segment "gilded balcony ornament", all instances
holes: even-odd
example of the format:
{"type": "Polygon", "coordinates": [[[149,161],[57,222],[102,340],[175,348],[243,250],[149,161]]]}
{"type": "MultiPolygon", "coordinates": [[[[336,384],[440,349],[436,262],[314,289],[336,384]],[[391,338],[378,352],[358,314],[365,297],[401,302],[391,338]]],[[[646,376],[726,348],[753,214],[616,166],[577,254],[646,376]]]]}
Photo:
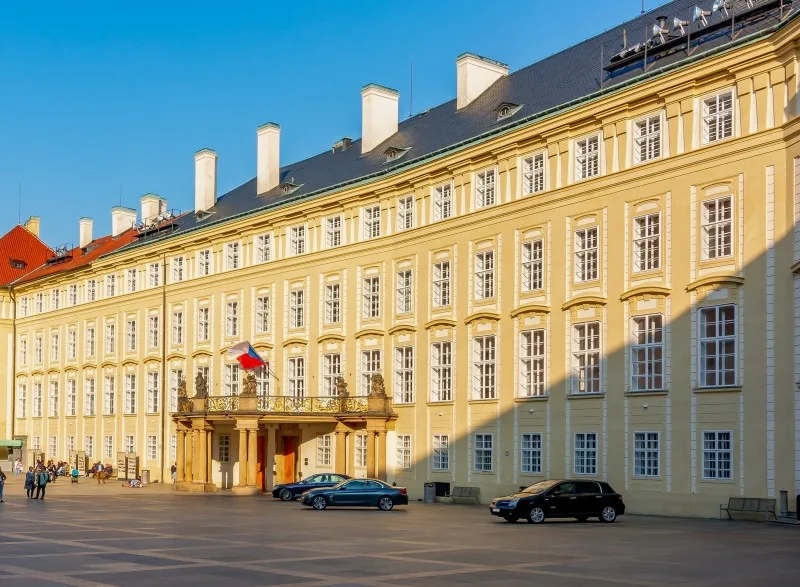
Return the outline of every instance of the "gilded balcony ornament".
{"type": "Polygon", "coordinates": [[[239,409],[239,396],[211,396],[206,398],[206,412],[231,412],[239,409]]]}

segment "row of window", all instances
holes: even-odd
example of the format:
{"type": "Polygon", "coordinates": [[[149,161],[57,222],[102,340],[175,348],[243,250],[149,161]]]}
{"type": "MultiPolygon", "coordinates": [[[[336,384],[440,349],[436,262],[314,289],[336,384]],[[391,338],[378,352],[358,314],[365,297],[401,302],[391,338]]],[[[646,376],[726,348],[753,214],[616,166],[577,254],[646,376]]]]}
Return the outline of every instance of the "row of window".
{"type": "MultiPolygon", "coordinates": [[[[146,459],[155,462],[158,458],[158,439],[156,435],[146,435],[146,459]]],[[[114,449],[114,437],[106,434],[103,438],[103,446],[102,457],[106,459],[115,458],[114,449]]],[[[47,458],[60,459],[57,435],[53,435],[49,437],[47,458]]],[[[85,435],[82,449],[86,454],[87,459],[95,457],[94,435],[85,435]]],[[[75,435],[66,435],[65,439],[63,458],[77,450],[75,435]]],[[[136,453],[136,443],[134,435],[125,435],[123,444],[125,452],[136,453]]],[[[41,451],[41,436],[35,435],[31,439],[31,447],[34,452],[41,451]]],[[[171,456],[174,460],[174,450],[171,456]]]]}

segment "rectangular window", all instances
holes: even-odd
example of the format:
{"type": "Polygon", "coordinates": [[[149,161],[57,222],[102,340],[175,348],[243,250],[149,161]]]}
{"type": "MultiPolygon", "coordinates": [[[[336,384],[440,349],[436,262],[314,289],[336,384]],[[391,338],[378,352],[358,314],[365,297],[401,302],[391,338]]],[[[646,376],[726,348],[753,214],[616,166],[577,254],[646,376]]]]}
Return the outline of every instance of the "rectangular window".
{"type": "Polygon", "coordinates": [[[240,268],[240,243],[238,242],[226,243],[226,269],[230,270],[234,270],[240,268]]]}
{"type": "Polygon", "coordinates": [[[20,299],[20,317],[26,317],[28,314],[28,299],[27,297],[23,297],[21,298],[20,299]]]}
{"type": "Polygon", "coordinates": [[[238,301],[228,301],[226,305],[226,336],[231,337],[238,336],[239,327],[238,306],[238,301]]]}
{"type": "Polygon", "coordinates": [[[474,270],[475,280],[475,299],[486,299],[494,297],[494,256],[493,251],[484,251],[476,253],[474,270]]]}
{"type": "Polygon", "coordinates": [[[68,455],[73,453],[75,450],[75,439],[74,435],[68,435],[66,438],[65,446],[66,452],[68,455]]]}
{"type": "Polygon", "coordinates": [[[736,385],[736,315],[735,306],[730,305],[701,308],[699,314],[699,339],[700,387],[720,387],[736,385]]]}
{"type": "Polygon", "coordinates": [[[477,400],[496,399],[496,339],[494,335],[476,337],[473,340],[473,358],[472,362],[473,380],[473,399],[477,400]]]}
{"type": "Polygon", "coordinates": [[[48,417],[57,417],[59,414],[59,386],[57,381],[51,381],[49,384],[49,394],[48,417]]]}
{"type": "Polygon", "coordinates": [[[49,447],[48,445],[49,450],[49,454],[55,456],[57,453],[57,436],[50,436],[49,439],[49,447]]]}
{"type": "Polygon", "coordinates": [[[94,441],[93,436],[87,434],[84,439],[84,450],[87,457],[93,457],[94,441]]]}
{"type": "Polygon", "coordinates": [[[152,288],[160,286],[161,275],[160,277],[161,269],[159,263],[149,263],[147,272],[148,278],[148,286],[152,288]]]}
{"type": "Polygon", "coordinates": [[[475,174],[475,204],[476,208],[482,208],[496,204],[496,173],[495,169],[490,169],[479,172],[475,174]]]}
{"type": "Polygon", "coordinates": [[[412,310],[412,274],[411,270],[398,271],[396,278],[396,310],[398,314],[410,313],[412,310]]]}
{"type": "Polygon", "coordinates": [[[125,389],[124,414],[137,414],[137,401],[136,374],[125,374],[125,389]]]}
{"type": "Polygon", "coordinates": [[[601,391],[600,382],[600,322],[589,322],[573,325],[572,351],[573,375],[572,394],[598,393],[601,391]]]}
{"type": "Polygon", "coordinates": [[[520,347],[519,351],[520,361],[520,371],[519,375],[520,393],[521,397],[545,396],[545,366],[546,362],[545,347],[545,329],[522,331],[520,335],[520,347]]]}
{"type": "Polygon", "coordinates": [[[125,435],[124,441],[125,451],[129,453],[135,453],[135,439],[133,435],[125,435]]]}
{"type": "Polygon", "coordinates": [[[116,412],[115,408],[116,404],[115,393],[115,380],[113,376],[104,376],[103,407],[103,411],[104,415],[114,415],[116,412]]]}
{"type": "Polygon", "coordinates": [[[362,468],[367,466],[367,434],[356,434],[354,439],[355,441],[354,459],[356,467],[362,468]]]}
{"type": "Polygon", "coordinates": [[[173,345],[183,345],[183,335],[184,331],[183,326],[183,311],[174,311],[172,317],[172,341],[173,345]]]}
{"type": "Polygon", "coordinates": [[[108,354],[113,354],[115,351],[116,345],[115,328],[115,324],[111,323],[106,324],[105,351],[108,354]]]}
{"type": "Polygon", "coordinates": [[[414,403],[414,379],[413,375],[414,361],[413,347],[400,347],[395,349],[394,374],[394,401],[397,403],[414,403]]]}
{"type": "Polygon", "coordinates": [[[78,301],[78,297],[77,292],[78,294],[77,286],[76,284],[72,284],[68,286],[68,303],[71,307],[77,305],[78,301]]]}
{"type": "Polygon", "coordinates": [[[33,450],[37,451],[41,450],[41,437],[37,435],[34,435],[32,439],[32,446],[33,450]]]}
{"type": "Polygon", "coordinates": [[[633,141],[634,145],[633,154],[635,163],[641,163],[656,159],[661,156],[661,114],[655,114],[635,122],[633,130],[634,132],[633,141]]]}
{"type": "Polygon", "coordinates": [[[451,305],[451,282],[450,261],[442,261],[433,265],[433,303],[435,307],[445,307],[451,305]]]}
{"type": "Polygon", "coordinates": [[[524,474],[542,474],[542,438],[540,433],[523,433],[521,436],[521,454],[520,471],[524,474]]]}
{"type": "Polygon", "coordinates": [[[372,376],[381,372],[381,354],[379,350],[362,351],[361,358],[361,376],[360,395],[365,396],[370,393],[372,376]]]}
{"type": "Polygon", "coordinates": [[[585,228],[575,231],[575,251],[574,255],[575,263],[575,282],[586,282],[598,279],[598,227],[585,228]]]}
{"type": "Polygon", "coordinates": [[[732,464],[733,460],[732,441],[732,433],[729,431],[703,431],[703,479],[715,479],[728,480],[732,479],[732,464]]]}
{"type": "Polygon", "coordinates": [[[107,459],[113,458],[114,454],[113,453],[114,444],[113,446],[113,435],[104,435],[104,452],[103,456],[107,459]]]}
{"type": "Polygon", "coordinates": [[[75,379],[69,379],[66,381],[65,410],[65,416],[76,416],[77,410],[77,385],[75,379]]]}
{"type": "Polygon", "coordinates": [[[733,91],[727,91],[714,96],[710,97],[703,100],[702,124],[703,126],[703,144],[707,144],[732,137],[734,129],[733,124],[733,91]]]}
{"type": "Polygon", "coordinates": [[[414,200],[413,196],[405,196],[407,197],[400,198],[397,203],[397,231],[399,232],[413,228],[414,224],[414,200]]]}
{"type": "Polygon", "coordinates": [[[89,279],[86,283],[86,297],[89,302],[95,301],[96,297],[96,279],[89,279]]]}
{"type": "Polygon", "coordinates": [[[411,456],[411,435],[397,435],[396,456],[396,466],[400,469],[410,469],[412,465],[411,456]]]}
{"type": "Polygon", "coordinates": [[[53,289],[51,292],[51,310],[55,310],[59,309],[60,305],[60,289],[53,289]]]}
{"type": "Polygon", "coordinates": [[[658,477],[660,473],[659,465],[660,453],[660,442],[659,433],[655,432],[634,432],[634,466],[633,475],[636,477],[658,477]]]}
{"type": "Polygon", "coordinates": [[[154,435],[147,435],[147,459],[154,462],[157,458],[157,437],[154,435]]]}
{"type": "Polygon", "coordinates": [[[431,401],[452,401],[452,342],[438,342],[431,345],[431,401]]]}
{"type": "Polygon", "coordinates": [[[732,196],[726,196],[705,201],[702,204],[702,255],[704,260],[710,260],[732,256],[733,251],[732,224],[732,196]]]}
{"type": "Polygon", "coordinates": [[[126,272],[126,290],[128,293],[132,293],[136,291],[137,287],[137,269],[128,269],[126,272]]]}
{"type": "Polygon", "coordinates": [[[663,318],[660,314],[632,317],[631,324],[632,328],[631,337],[631,391],[650,391],[663,389],[664,355],[663,330],[663,318]]]}
{"type": "Polygon", "coordinates": [[[261,334],[269,332],[270,312],[270,298],[267,296],[259,296],[256,300],[256,319],[255,321],[256,333],[261,334]]]}
{"type": "Polygon", "coordinates": [[[35,296],[35,311],[37,314],[43,312],[43,294],[38,292],[35,296]]]}
{"type": "Polygon", "coordinates": [[[376,238],[381,236],[381,210],[379,205],[368,207],[363,209],[363,239],[369,239],[376,238]]]}
{"type": "Polygon", "coordinates": [[[574,475],[597,475],[597,433],[576,433],[574,437],[574,475]]]}
{"type": "Polygon", "coordinates": [[[521,250],[521,283],[523,292],[529,292],[543,289],[543,241],[540,239],[522,243],[521,250]]]}
{"type": "Polygon", "coordinates": [[[33,383],[32,410],[32,414],[34,418],[38,418],[42,417],[43,400],[42,395],[42,383],[33,383]]]}
{"type": "Polygon", "coordinates": [[[198,276],[207,276],[211,274],[211,269],[212,267],[211,262],[212,258],[212,254],[210,250],[206,249],[207,250],[202,250],[197,253],[197,272],[198,276]]]}
{"type": "Polygon", "coordinates": [[[51,335],[51,345],[50,360],[54,362],[59,361],[60,351],[60,343],[59,336],[56,332],[51,335]]]}
{"type": "Polygon", "coordinates": [[[294,290],[290,292],[290,299],[289,316],[290,328],[303,328],[305,324],[304,317],[304,290],[294,290]]]}
{"type": "Polygon", "coordinates": [[[95,330],[94,326],[89,326],[86,330],[86,355],[89,357],[93,357],[95,354],[96,347],[95,330]]]}
{"type": "Polygon", "coordinates": [[[294,256],[303,254],[306,252],[305,227],[304,225],[299,225],[290,228],[290,255],[294,256]]]}
{"type": "Polygon", "coordinates": [[[544,191],[545,187],[545,156],[543,152],[523,158],[522,163],[522,181],[523,195],[529,195],[544,191]]]}
{"type": "Polygon", "coordinates": [[[169,411],[173,413],[178,411],[178,394],[179,388],[183,380],[183,369],[171,369],[170,372],[169,405],[169,411]]]}
{"type": "Polygon", "coordinates": [[[19,354],[18,352],[20,366],[27,366],[27,338],[20,338],[19,341],[19,354]]]}
{"type": "Polygon", "coordinates": [[[17,390],[17,411],[16,418],[26,418],[27,414],[27,389],[25,383],[19,383],[17,390]]]}
{"type": "Polygon", "coordinates": [[[199,342],[208,341],[210,336],[209,327],[209,319],[210,311],[208,307],[198,307],[197,334],[197,338],[199,342]]]}
{"type": "Polygon", "coordinates": [[[474,471],[479,472],[492,472],[493,468],[493,434],[474,434],[474,471]]]}
{"type": "Polygon", "coordinates": [[[338,379],[341,375],[341,354],[325,354],[323,357],[323,376],[322,395],[328,397],[334,397],[338,394],[336,384],[338,379]]]}
{"type": "Polygon", "coordinates": [[[160,376],[158,372],[149,372],[147,375],[147,413],[154,414],[160,411],[159,399],[160,393],[160,376]]]}
{"type": "Polygon", "coordinates": [[[148,329],[148,346],[151,348],[158,348],[160,340],[159,321],[159,316],[155,315],[151,315],[149,318],[148,329]]]}
{"type": "Polygon", "coordinates": [[[240,374],[240,364],[226,364],[224,367],[224,395],[229,396],[239,396],[240,374]]]}
{"type": "Polygon", "coordinates": [[[86,378],[84,381],[84,416],[94,416],[96,412],[96,401],[95,378],[86,378]]]}
{"type": "Polygon", "coordinates": [[[116,277],[114,274],[106,276],[106,284],[105,297],[112,297],[115,295],[116,277]]]}
{"type": "Polygon", "coordinates": [[[317,466],[322,467],[330,467],[332,460],[332,434],[326,434],[317,436],[317,466]]]}
{"type": "Polygon", "coordinates": [[[132,352],[136,351],[137,343],[137,337],[136,320],[128,320],[126,324],[126,349],[128,352],[132,352]]]}
{"type": "Polygon", "coordinates": [[[380,285],[379,276],[364,278],[363,287],[363,317],[366,319],[380,318],[380,285]]]}
{"type": "Polygon", "coordinates": [[[171,260],[172,274],[171,282],[179,282],[183,281],[184,277],[184,257],[176,257],[171,260]]]}
{"type": "Polygon", "coordinates": [[[288,370],[289,396],[296,398],[301,398],[305,397],[305,361],[303,357],[292,357],[288,359],[288,370]]]}
{"type": "Polygon", "coordinates": [[[435,187],[433,191],[433,217],[434,221],[444,220],[451,217],[453,208],[452,201],[453,194],[452,193],[453,189],[452,184],[448,183],[435,187]]]}
{"type": "Polygon", "coordinates": [[[437,471],[449,470],[449,435],[433,435],[433,439],[432,470],[437,471]]]}
{"type": "Polygon", "coordinates": [[[595,135],[575,142],[575,179],[580,180],[587,179],[599,175],[599,136],[595,135]]]}
{"type": "Polygon", "coordinates": [[[265,365],[254,370],[254,374],[256,383],[256,393],[260,396],[268,396],[270,393],[270,386],[269,373],[270,375],[269,361],[265,365]]]}
{"type": "Polygon", "coordinates": [[[72,360],[76,359],[77,351],[77,334],[75,330],[68,330],[67,359],[72,360]]]}
{"type": "Polygon", "coordinates": [[[255,263],[263,263],[268,262],[272,259],[271,250],[271,235],[267,234],[257,235],[255,239],[255,263]]]}
{"type": "Polygon", "coordinates": [[[634,272],[641,272],[645,271],[656,270],[660,268],[660,213],[654,213],[634,218],[633,243],[633,255],[634,272]]]}
{"type": "Polygon", "coordinates": [[[326,230],[326,248],[332,248],[340,246],[342,243],[342,217],[338,215],[336,216],[328,217],[325,222],[326,230]]]}
{"type": "Polygon", "coordinates": [[[325,291],[325,324],[335,324],[339,323],[341,319],[340,296],[340,284],[334,283],[326,286],[325,291]]]}
{"type": "Polygon", "coordinates": [[[37,336],[34,341],[34,360],[36,364],[40,364],[43,360],[43,341],[41,336],[37,336]]]}
{"type": "Polygon", "coordinates": [[[226,463],[230,462],[230,456],[231,442],[230,435],[223,434],[218,436],[218,461],[221,463],[226,463]]]}

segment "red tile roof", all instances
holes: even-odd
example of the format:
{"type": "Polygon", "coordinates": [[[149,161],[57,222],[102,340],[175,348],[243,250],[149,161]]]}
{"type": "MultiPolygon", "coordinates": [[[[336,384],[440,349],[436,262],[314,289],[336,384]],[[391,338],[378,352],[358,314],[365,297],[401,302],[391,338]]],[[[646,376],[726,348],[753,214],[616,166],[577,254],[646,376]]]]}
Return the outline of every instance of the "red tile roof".
{"type": "Polygon", "coordinates": [[[17,225],[0,238],[0,286],[5,286],[42,265],[53,255],[53,251],[38,238],[22,226],[17,225]]]}
{"type": "MultiPolygon", "coordinates": [[[[104,236],[94,240],[84,248],[76,247],[72,249],[55,262],[48,262],[29,272],[15,282],[15,284],[24,283],[47,276],[66,271],[73,270],[91,263],[102,255],[112,252],[133,242],[137,237],[137,232],[131,228],[116,237],[104,236]]],[[[52,251],[48,256],[48,260],[54,259],[55,255],[52,251]]]]}

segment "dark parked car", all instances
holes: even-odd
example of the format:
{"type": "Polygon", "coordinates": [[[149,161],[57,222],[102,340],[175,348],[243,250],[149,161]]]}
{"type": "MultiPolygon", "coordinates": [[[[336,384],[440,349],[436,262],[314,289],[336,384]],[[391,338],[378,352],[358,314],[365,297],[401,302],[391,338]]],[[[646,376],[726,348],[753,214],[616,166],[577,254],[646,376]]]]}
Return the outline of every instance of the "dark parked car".
{"type": "Polygon", "coordinates": [[[571,517],[583,522],[590,517],[598,517],[601,521],[609,523],[614,522],[618,516],[624,514],[625,506],[621,496],[608,483],[585,480],[548,480],[539,482],[518,493],[505,497],[495,498],[490,505],[490,514],[504,518],[507,522],[515,522],[522,517],[531,523],[537,524],[543,522],[546,518],[571,517]]]}
{"type": "Polygon", "coordinates": [[[272,491],[273,498],[279,498],[283,501],[290,501],[298,498],[302,493],[311,489],[331,487],[345,480],[350,479],[349,475],[339,474],[316,474],[308,477],[299,482],[282,484],[276,485],[272,491]]]}
{"type": "Polygon", "coordinates": [[[392,486],[382,481],[371,479],[351,479],[329,488],[313,489],[302,494],[300,499],[301,503],[317,510],[323,510],[329,506],[358,506],[377,507],[382,510],[389,511],[396,505],[408,505],[408,496],[405,488],[392,486]]]}

